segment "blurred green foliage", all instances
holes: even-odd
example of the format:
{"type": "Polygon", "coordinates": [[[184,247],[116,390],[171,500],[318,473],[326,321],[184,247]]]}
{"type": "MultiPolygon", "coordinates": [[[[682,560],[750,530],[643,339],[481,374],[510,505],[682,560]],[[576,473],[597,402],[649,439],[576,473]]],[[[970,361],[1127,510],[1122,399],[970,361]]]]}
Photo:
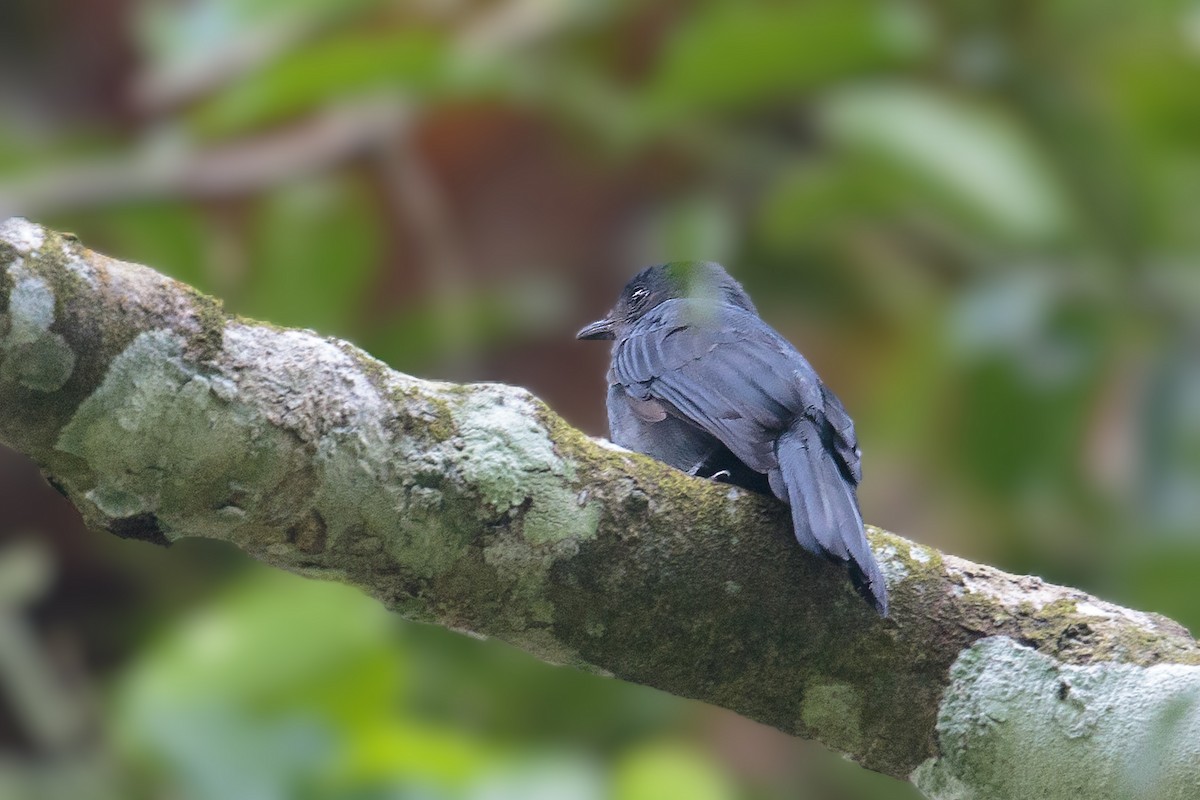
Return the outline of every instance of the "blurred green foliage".
{"type": "MultiPolygon", "coordinates": [[[[240,0],[122,3],[106,16],[60,13],[63,1],[7,7],[0,34],[6,124],[0,127],[0,209],[74,231],[96,249],[151,265],[223,298],[233,312],[351,338],[398,368],[431,377],[523,383],[591,432],[601,433],[603,352],[570,343],[571,331],[604,309],[628,275],[646,262],[692,258],[722,259],[743,280],[766,316],[806,352],[856,415],[868,470],[861,497],[870,521],[967,556],[1051,578],[1200,626],[1193,576],[1200,572],[1200,105],[1200,6],[1179,0],[1127,3],[1060,0],[808,0],[801,2],[506,0],[439,2],[240,0]]],[[[794,744],[753,757],[738,749],[729,718],[635,688],[536,665],[506,649],[394,623],[367,599],[221,562],[185,617],[156,573],[169,554],[121,554],[140,565],[124,573],[167,618],[135,620],[115,641],[143,641],[100,677],[115,687],[107,701],[130,782],[142,796],[217,797],[906,797],[905,786],[861,774],[794,744]]]]}

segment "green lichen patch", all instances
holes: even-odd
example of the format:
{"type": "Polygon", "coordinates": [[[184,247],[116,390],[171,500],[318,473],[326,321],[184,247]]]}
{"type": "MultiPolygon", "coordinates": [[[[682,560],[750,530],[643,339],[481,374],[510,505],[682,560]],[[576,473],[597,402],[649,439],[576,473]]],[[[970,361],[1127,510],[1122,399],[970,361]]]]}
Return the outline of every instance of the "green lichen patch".
{"type": "Polygon", "coordinates": [[[208,296],[186,287],[191,299],[198,330],[191,340],[191,345],[195,349],[197,357],[202,360],[214,358],[220,351],[223,343],[223,334],[228,317],[220,300],[208,296]]]}
{"type": "Polygon", "coordinates": [[[930,585],[930,579],[943,573],[943,563],[941,554],[933,549],[905,539],[875,526],[867,525],[866,531],[890,590],[893,595],[917,592],[930,585]]]}
{"type": "Polygon", "coordinates": [[[239,514],[213,514],[225,508],[254,509],[259,517],[271,517],[271,511],[305,506],[306,483],[297,478],[289,452],[293,446],[282,433],[265,425],[252,408],[220,400],[210,379],[183,358],[183,338],[163,331],[140,334],[112,363],[100,387],[82,403],[59,437],[57,448],[85,461],[93,485],[79,487],[105,520],[155,513],[168,540],[192,533],[218,534],[222,524],[231,528],[256,521],[239,514]]]}
{"type": "Polygon", "coordinates": [[[7,312],[0,316],[0,373],[0,381],[14,382],[28,389],[41,392],[52,392],[62,387],[71,376],[76,362],[75,354],[62,336],[51,330],[56,314],[55,294],[47,282],[27,271],[21,263],[14,263],[8,271],[12,282],[7,312]]]}
{"type": "Polygon", "coordinates": [[[1162,662],[1200,664],[1200,648],[1184,628],[1165,618],[1124,609],[1074,590],[1048,584],[1035,577],[1009,575],[993,568],[947,557],[946,575],[955,613],[961,628],[981,635],[1002,634],[1065,662],[1080,665],[1106,661],[1127,662],[1147,666],[1162,662]]]}
{"type": "Polygon", "coordinates": [[[572,426],[537,397],[530,397],[529,401],[539,423],[549,436],[556,451],[563,460],[574,465],[578,473],[599,474],[614,469],[625,471],[631,459],[664,466],[650,457],[630,452],[606,442],[598,442],[572,426]]]}
{"type": "Polygon", "coordinates": [[[1200,668],[1175,664],[1146,667],[1112,663],[1083,666],[1066,665],[1005,637],[988,637],[962,653],[950,671],[950,683],[938,713],[939,756],[923,763],[912,775],[913,783],[932,800],[956,800],[967,797],[983,800],[1023,800],[1031,797],[1104,799],[1151,798],[1158,800],[1194,800],[1200,791],[1200,668]]]}
{"type": "Polygon", "coordinates": [[[457,433],[450,401],[444,394],[448,384],[419,380],[393,372],[383,364],[362,354],[361,359],[365,374],[379,390],[380,394],[389,398],[396,409],[397,418],[394,427],[401,436],[429,439],[436,444],[448,442],[457,433]]]}
{"type": "Polygon", "coordinates": [[[424,431],[436,442],[445,442],[452,438],[456,431],[450,403],[435,392],[428,392],[423,395],[422,400],[427,405],[429,409],[424,418],[424,431]]]}
{"type": "Polygon", "coordinates": [[[1020,631],[1020,640],[1043,652],[1076,664],[1109,661],[1127,662],[1146,666],[1163,661],[1200,665],[1200,647],[1196,647],[1184,630],[1165,630],[1158,626],[1166,620],[1157,621],[1149,615],[1136,615],[1145,619],[1116,618],[1092,601],[1075,598],[1062,598],[1039,607],[1022,604],[1015,619],[1020,631]]]}
{"type": "MultiPolygon", "coordinates": [[[[431,579],[450,572],[459,563],[475,535],[476,527],[462,497],[435,488],[412,486],[406,503],[401,504],[389,499],[381,503],[381,498],[363,498],[367,511],[363,518],[364,530],[381,533],[386,551],[403,574],[419,579],[431,579]]],[[[340,486],[341,491],[352,490],[350,486],[340,486]]]]}
{"type": "Polygon", "coordinates": [[[444,454],[436,453],[396,419],[398,413],[382,372],[364,372],[363,365],[377,363],[351,346],[303,332],[236,323],[225,326],[223,376],[236,381],[236,397],[259,408],[264,418],[302,444],[310,470],[310,482],[301,509],[309,508],[325,522],[321,553],[302,553],[293,543],[273,557],[320,564],[325,570],[348,563],[353,570],[366,570],[359,544],[372,541],[372,551],[387,555],[375,559],[377,569],[391,572],[396,582],[410,587],[446,574],[460,559],[479,528],[462,486],[448,478],[444,454]],[[270,365],[269,372],[229,370],[229,364],[270,365]]]}
{"type": "Polygon", "coordinates": [[[505,598],[504,627],[509,630],[523,630],[531,625],[548,625],[554,621],[555,607],[549,597],[548,584],[551,569],[558,560],[572,558],[578,551],[578,542],[570,537],[547,542],[534,542],[514,531],[494,533],[488,537],[483,552],[485,562],[494,569],[505,598]]]}
{"type": "Polygon", "coordinates": [[[4,366],[0,371],[0,376],[13,378],[20,385],[35,391],[47,393],[55,391],[62,387],[72,375],[76,361],[75,354],[63,338],[56,333],[49,333],[38,341],[10,351],[7,355],[4,366]]]}
{"type": "Polygon", "coordinates": [[[10,269],[14,277],[15,285],[11,292],[8,331],[4,342],[7,347],[16,347],[36,341],[48,331],[55,319],[55,301],[54,294],[48,285],[38,277],[28,274],[21,264],[16,264],[10,269]]]}
{"type": "Polygon", "coordinates": [[[545,429],[539,424],[535,408],[529,400],[509,387],[480,386],[465,394],[452,406],[459,471],[463,478],[498,515],[521,509],[520,522],[524,538],[535,545],[566,539],[584,540],[594,537],[599,523],[599,508],[573,488],[574,466],[560,457],[545,429]]]}

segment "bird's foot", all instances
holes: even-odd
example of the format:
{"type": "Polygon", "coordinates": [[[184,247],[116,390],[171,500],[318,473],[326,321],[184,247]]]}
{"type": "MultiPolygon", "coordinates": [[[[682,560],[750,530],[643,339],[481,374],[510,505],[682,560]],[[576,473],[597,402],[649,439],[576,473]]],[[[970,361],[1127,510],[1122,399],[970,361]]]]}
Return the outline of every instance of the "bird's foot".
{"type": "Polygon", "coordinates": [[[700,461],[687,471],[688,475],[696,477],[703,477],[714,481],[721,482],[729,479],[732,476],[729,470],[723,469],[709,475],[705,475],[706,470],[706,461],[700,461]]]}

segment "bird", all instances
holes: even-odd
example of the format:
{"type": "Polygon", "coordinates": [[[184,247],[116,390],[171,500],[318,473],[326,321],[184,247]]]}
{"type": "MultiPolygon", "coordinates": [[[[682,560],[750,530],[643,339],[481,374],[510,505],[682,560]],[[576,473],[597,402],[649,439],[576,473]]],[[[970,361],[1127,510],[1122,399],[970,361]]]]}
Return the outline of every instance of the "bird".
{"type": "Polygon", "coordinates": [[[673,262],[646,267],[627,283],[609,314],[579,330],[577,340],[613,340],[606,401],[610,439],[614,444],[652,457],[692,475],[722,481],[774,496],[789,505],[795,537],[804,549],[848,565],[853,585],[883,618],[888,615],[888,593],[882,573],[868,543],[856,492],[862,477],[861,454],[852,420],[839,399],[795,347],[762,319],[744,288],[716,262],[673,262]]]}

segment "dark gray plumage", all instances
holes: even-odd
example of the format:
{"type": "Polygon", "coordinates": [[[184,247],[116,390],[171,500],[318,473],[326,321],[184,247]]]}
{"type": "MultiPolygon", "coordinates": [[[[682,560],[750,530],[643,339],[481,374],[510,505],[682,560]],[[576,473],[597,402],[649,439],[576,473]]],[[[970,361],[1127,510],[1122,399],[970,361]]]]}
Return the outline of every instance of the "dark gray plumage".
{"type": "Polygon", "coordinates": [[[607,400],[610,436],[614,443],[659,459],[690,474],[721,479],[757,491],[771,493],[790,505],[796,538],[807,550],[849,563],[856,586],[885,617],[889,604],[883,577],[867,543],[855,491],[861,479],[861,459],[852,421],[836,396],[823,384],[805,357],[762,320],[741,286],[717,263],[684,262],[647,267],[627,284],[611,314],[579,331],[578,339],[614,339],[607,400]]]}

